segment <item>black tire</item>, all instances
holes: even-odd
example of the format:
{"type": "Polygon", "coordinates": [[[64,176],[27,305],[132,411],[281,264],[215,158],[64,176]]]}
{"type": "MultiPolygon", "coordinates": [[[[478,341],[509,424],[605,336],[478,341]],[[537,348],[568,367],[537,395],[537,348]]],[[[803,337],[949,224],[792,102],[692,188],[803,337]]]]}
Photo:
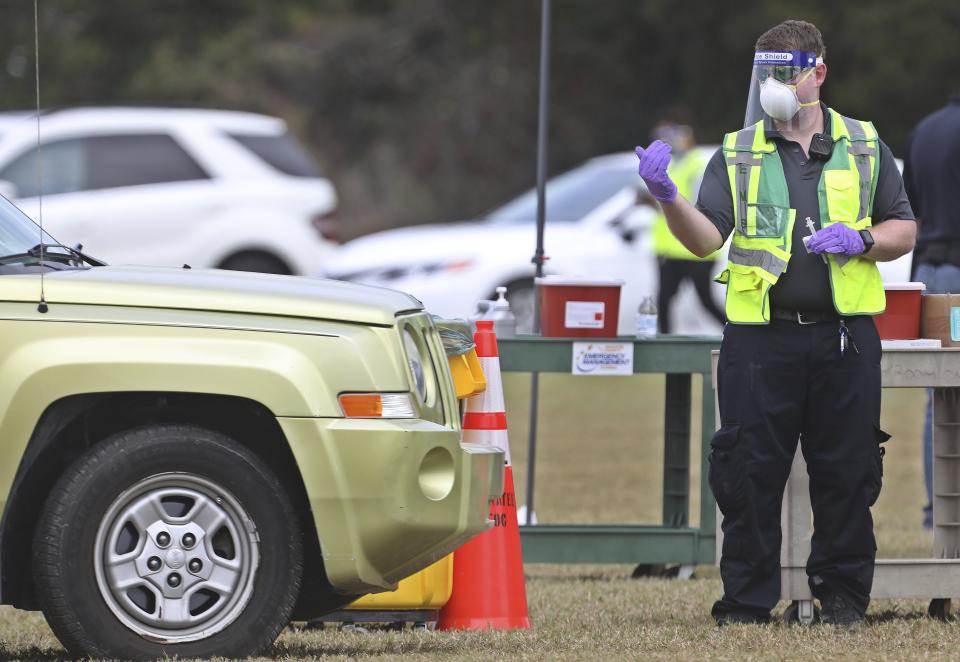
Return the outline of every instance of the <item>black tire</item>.
{"type": "Polygon", "coordinates": [[[236,254],[228,258],[220,265],[220,269],[239,271],[284,275],[291,275],[293,270],[281,259],[271,254],[262,252],[249,251],[236,254]]]}
{"type": "MultiPolygon", "coordinates": [[[[61,478],[44,507],[34,538],[34,571],[38,595],[44,614],[57,637],[73,656],[124,659],[188,658],[216,656],[247,657],[268,649],[287,622],[297,599],[303,568],[301,533],[293,508],[277,477],[248,449],[220,433],[193,426],[167,424],[147,426],[118,434],[87,452],[61,478]],[[194,640],[172,643],[147,639],[126,625],[107,602],[109,594],[94,570],[110,550],[110,544],[98,546],[98,531],[109,524],[107,516],[134,486],[159,476],[169,481],[186,480],[183,476],[196,476],[223,490],[212,493],[206,503],[240,504],[248,533],[243,539],[259,541],[243,583],[246,598],[235,603],[233,618],[219,617],[222,629],[207,637],[203,629],[194,640]]],[[[139,550],[152,541],[149,534],[135,544],[139,550]]],[[[193,555],[207,546],[197,544],[193,555]]]]}

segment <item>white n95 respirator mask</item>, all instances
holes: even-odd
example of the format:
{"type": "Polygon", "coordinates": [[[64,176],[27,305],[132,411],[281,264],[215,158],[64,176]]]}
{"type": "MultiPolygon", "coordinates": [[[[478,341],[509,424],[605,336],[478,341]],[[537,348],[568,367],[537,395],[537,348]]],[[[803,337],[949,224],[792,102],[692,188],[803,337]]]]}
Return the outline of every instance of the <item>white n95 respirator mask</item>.
{"type": "Polygon", "coordinates": [[[799,110],[801,105],[798,98],[795,87],[781,82],[769,76],[760,85],[760,103],[764,112],[774,119],[780,121],[787,121],[793,118],[799,110]]]}
{"type": "Polygon", "coordinates": [[[817,101],[806,103],[800,102],[796,91],[799,84],[815,70],[811,68],[794,83],[790,84],[782,82],[771,75],[760,83],[760,104],[764,112],[777,121],[785,122],[792,119],[796,115],[800,108],[805,106],[816,105],[817,101]]]}

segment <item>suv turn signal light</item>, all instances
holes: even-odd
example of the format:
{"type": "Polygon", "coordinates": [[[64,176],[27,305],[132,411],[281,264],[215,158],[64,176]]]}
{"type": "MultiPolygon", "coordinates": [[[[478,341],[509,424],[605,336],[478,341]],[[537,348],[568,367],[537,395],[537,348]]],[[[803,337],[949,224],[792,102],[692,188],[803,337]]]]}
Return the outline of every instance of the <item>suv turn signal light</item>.
{"type": "Polygon", "coordinates": [[[352,418],[412,418],[416,416],[409,393],[345,393],[339,395],[339,402],[345,417],[352,418]]]}

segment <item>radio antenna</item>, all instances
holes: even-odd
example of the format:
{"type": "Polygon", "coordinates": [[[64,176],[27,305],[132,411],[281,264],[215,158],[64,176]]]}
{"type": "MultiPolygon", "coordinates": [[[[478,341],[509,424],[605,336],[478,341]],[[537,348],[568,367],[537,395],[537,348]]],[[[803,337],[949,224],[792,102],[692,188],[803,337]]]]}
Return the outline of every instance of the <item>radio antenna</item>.
{"type": "Polygon", "coordinates": [[[43,180],[42,157],[40,129],[40,88],[39,53],[38,0],[34,0],[35,54],[35,74],[37,137],[37,178],[38,200],[38,211],[40,230],[40,269],[41,283],[40,299],[37,312],[44,313],[48,312],[48,306],[45,300],[45,274],[43,270],[44,254],[44,238],[42,201],[43,193],[43,180]]]}

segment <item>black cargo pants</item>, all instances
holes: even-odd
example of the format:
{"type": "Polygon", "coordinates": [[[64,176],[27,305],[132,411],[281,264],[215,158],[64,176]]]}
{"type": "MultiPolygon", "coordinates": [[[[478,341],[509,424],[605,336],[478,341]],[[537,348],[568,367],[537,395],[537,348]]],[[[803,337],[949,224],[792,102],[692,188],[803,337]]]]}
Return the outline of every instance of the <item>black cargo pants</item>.
{"type": "Polygon", "coordinates": [[[764,620],[780,597],[781,503],[799,438],[807,466],[815,528],[807,570],[813,595],[821,599],[830,591],[840,592],[862,613],[868,607],[876,552],[870,508],[879,496],[882,473],[881,443],[889,437],[880,430],[880,341],[872,317],[859,316],[845,319],[853,341],[841,357],[839,320],[806,325],[776,319],[768,325],[726,325],[719,359],[718,392],[721,427],[711,442],[709,481],[722,515],[724,537],[720,565],[724,594],[711,611],[716,618],[732,613],[764,620]]]}

